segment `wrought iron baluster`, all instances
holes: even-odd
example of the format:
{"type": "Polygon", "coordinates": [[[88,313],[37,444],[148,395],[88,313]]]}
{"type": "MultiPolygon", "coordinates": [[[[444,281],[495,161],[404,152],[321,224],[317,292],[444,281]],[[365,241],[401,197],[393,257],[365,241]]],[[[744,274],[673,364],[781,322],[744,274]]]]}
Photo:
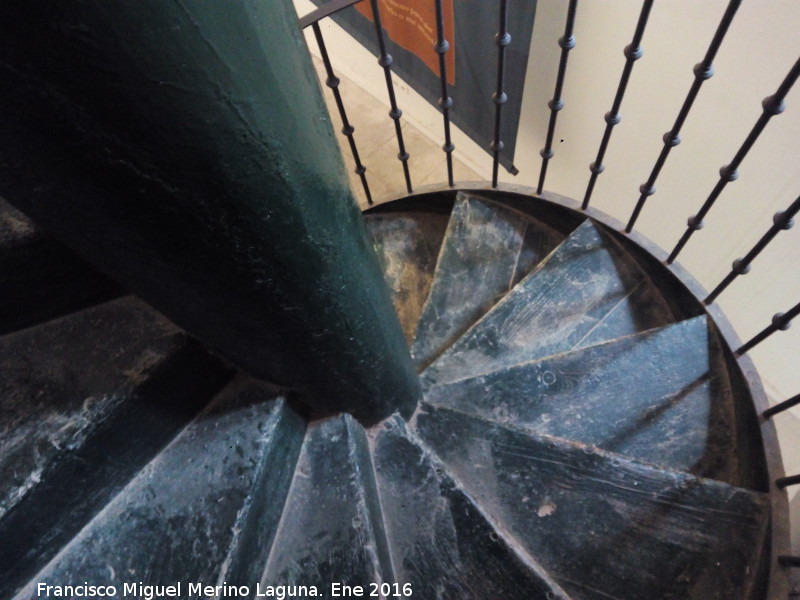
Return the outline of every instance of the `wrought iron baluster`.
{"type": "Polygon", "coordinates": [[[671,264],[677,257],[694,232],[703,227],[703,220],[726,185],[738,178],[738,170],[739,166],[771,118],[783,112],[785,106],[783,101],[790,90],[800,75],[800,59],[798,59],[780,85],[776,93],[765,98],[762,102],[763,111],[761,115],[731,162],[720,169],[720,179],[696,215],[689,218],[686,230],[667,260],[667,264],[671,264]]]}
{"type": "Polygon", "coordinates": [[[332,90],[337,107],[343,124],[342,133],[347,137],[351,151],[356,165],[355,173],[359,175],[365,194],[368,204],[372,206],[373,202],[366,175],[366,168],[361,162],[353,134],[355,129],[349,122],[339,89],[340,80],[334,74],[325,43],[318,22],[313,22],[311,26],[313,30],[327,74],[326,85],[332,90]]]}
{"type": "Polygon", "coordinates": [[[800,197],[798,197],[786,211],[780,211],[775,214],[773,218],[773,225],[768,231],[755,245],[745,257],[737,259],[733,263],[731,272],[724,279],[709,295],[703,302],[707,305],[714,301],[722,291],[724,291],[734,280],[737,276],[747,274],[750,270],[750,266],[753,260],[759,255],[781,230],[787,230],[792,228],[794,224],[793,218],[800,210],[800,197]]]}
{"type": "Polygon", "coordinates": [[[763,341],[774,333],[779,330],[784,331],[789,328],[792,320],[800,314],[800,302],[786,313],[778,313],[773,316],[771,324],[738,349],[735,353],[738,356],[742,355],[763,341]]]}
{"type": "Polygon", "coordinates": [[[800,394],[795,396],[771,407],[766,410],[762,413],[763,417],[768,419],[795,406],[800,405],[800,394]]]}
{"type": "Polygon", "coordinates": [[[693,67],[694,81],[680,110],[672,129],[664,134],[663,139],[664,146],[646,182],[639,187],[640,196],[628,223],[625,229],[625,233],[630,233],[634,226],[648,197],[656,192],[655,183],[665,162],[672,148],[680,144],[680,131],[704,81],[712,77],[714,73],[712,64],[717,52],[740,5],[742,0],[731,0],[724,14],[703,60],[693,67]]]}
{"type": "Polygon", "coordinates": [[[400,122],[402,111],[398,108],[391,74],[391,66],[393,62],[392,56],[387,53],[380,13],[377,0],[370,0],[379,48],[380,54],[378,62],[384,71],[387,90],[389,97],[391,109],[389,113],[390,118],[394,121],[395,129],[399,149],[398,158],[402,163],[406,185],[408,193],[413,192],[408,164],[409,154],[406,150],[403,138],[402,129],[400,122]]]}
{"type": "Polygon", "coordinates": [[[606,127],[601,142],[596,159],[590,166],[591,175],[581,208],[585,211],[589,204],[597,178],[604,170],[603,160],[613,129],[621,120],[619,111],[632,70],[635,61],[642,57],[643,52],[640,46],[651,8],[654,0],[645,0],[642,7],[632,42],[624,50],[626,61],[611,110],[605,114],[606,127]]]}
{"type": "Polygon", "coordinates": [[[552,147],[558,112],[563,109],[564,105],[561,95],[567,67],[569,51],[575,46],[575,38],[573,32],[578,0],[570,0],[568,8],[564,35],[558,39],[558,43],[561,48],[561,53],[558,71],[553,98],[547,103],[551,111],[548,127],[545,146],[540,152],[542,159],[542,166],[540,171],[537,189],[537,195],[542,193],[549,160],[555,155],[552,147]]]}
{"type": "Polygon", "coordinates": [[[300,28],[303,29],[332,15],[352,5],[362,1],[363,0],[331,0],[299,19],[300,28]]]}
{"type": "Polygon", "coordinates": [[[800,567],[800,556],[780,555],[778,558],[778,562],[780,566],[785,567],[800,567]]]}
{"type": "Polygon", "coordinates": [[[450,187],[454,186],[452,154],[455,147],[451,139],[449,111],[453,103],[452,98],[448,95],[446,61],[445,55],[449,48],[449,42],[445,39],[442,0],[434,0],[436,16],[437,42],[434,46],[434,49],[438,55],[439,59],[439,65],[441,89],[441,96],[439,100],[439,105],[442,110],[443,115],[445,142],[442,148],[446,154],[448,181],[450,187]]]}
{"type": "Polygon", "coordinates": [[[778,487],[782,489],[789,486],[794,485],[800,484],[800,474],[791,476],[784,477],[777,479],[775,483],[778,487]]]}
{"type": "Polygon", "coordinates": [[[501,114],[502,105],[507,101],[507,96],[503,90],[504,84],[505,52],[506,48],[511,43],[511,37],[507,29],[507,19],[508,15],[507,0],[500,0],[499,28],[495,38],[498,50],[497,87],[492,99],[496,106],[495,115],[494,138],[490,146],[493,156],[492,187],[497,187],[498,179],[499,157],[504,145],[500,138],[501,114]]]}

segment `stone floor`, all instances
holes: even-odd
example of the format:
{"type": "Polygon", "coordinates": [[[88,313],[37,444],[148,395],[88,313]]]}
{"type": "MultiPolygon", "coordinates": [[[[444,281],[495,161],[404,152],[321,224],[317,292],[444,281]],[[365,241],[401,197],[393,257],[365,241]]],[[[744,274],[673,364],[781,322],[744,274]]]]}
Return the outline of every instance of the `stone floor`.
{"type": "MultiPolygon", "coordinates": [[[[389,108],[351,80],[339,75],[341,80],[340,89],[351,125],[355,128],[354,137],[362,163],[367,169],[366,175],[373,200],[377,203],[404,190],[405,186],[402,164],[397,158],[398,148],[393,122],[388,115],[389,108]]],[[[445,157],[440,142],[432,140],[406,120],[401,120],[405,146],[410,155],[409,168],[414,188],[447,181],[445,157]]],[[[362,208],[367,208],[366,197],[359,176],[354,173],[355,164],[346,136],[337,135],[356,199],[362,208]]],[[[323,85],[324,95],[336,132],[341,132],[342,123],[331,90],[324,85],[326,76],[322,62],[315,58],[314,63],[323,85]]],[[[454,180],[475,181],[482,178],[458,159],[454,158],[454,180]]]]}

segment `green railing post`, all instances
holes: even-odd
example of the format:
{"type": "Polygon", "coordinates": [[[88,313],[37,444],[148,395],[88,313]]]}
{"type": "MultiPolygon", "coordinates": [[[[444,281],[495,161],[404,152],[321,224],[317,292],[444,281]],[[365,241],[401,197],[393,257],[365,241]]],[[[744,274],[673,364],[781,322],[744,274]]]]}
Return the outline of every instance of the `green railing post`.
{"type": "Polygon", "coordinates": [[[367,241],[361,217],[352,196],[314,71],[289,0],[184,3],[178,0],[83,1],[77,3],[5,1],[0,8],[0,193],[71,247],[235,363],[258,376],[297,390],[314,412],[346,411],[369,423],[397,411],[408,415],[418,398],[420,388],[377,261],[367,241]]]}

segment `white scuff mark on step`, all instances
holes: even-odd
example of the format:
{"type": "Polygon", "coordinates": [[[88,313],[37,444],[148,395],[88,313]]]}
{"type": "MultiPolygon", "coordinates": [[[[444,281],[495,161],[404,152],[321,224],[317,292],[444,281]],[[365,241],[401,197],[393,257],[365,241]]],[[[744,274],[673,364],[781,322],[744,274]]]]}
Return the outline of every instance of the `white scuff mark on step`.
{"type": "Polygon", "coordinates": [[[537,515],[540,517],[546,517],[550,516],[555,513],[557,507],[556,504],[548,500],[545,500],[538,510],[537,515]]]}
{"type": "MultiPolygon", "coordinates": [[[[13,489],[6,500],[0,504],[0,519],[23,498],[32,489],[41,482],[41,478],[44,468],[40,465],[27,476],[23,482],[13,489]]],[[[15,470],[14,474],[15,478],[19,476],[15,470]]]]}

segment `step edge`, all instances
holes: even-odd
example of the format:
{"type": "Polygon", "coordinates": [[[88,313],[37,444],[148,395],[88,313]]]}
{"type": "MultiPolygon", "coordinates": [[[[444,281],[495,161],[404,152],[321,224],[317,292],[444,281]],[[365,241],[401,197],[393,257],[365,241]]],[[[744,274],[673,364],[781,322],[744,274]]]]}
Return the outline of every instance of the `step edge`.
{"type": "Polygon", "coordinates": [[[160,460],[161,455],[180,442],[182,436],[194,425],[200,422],[208,413],[214,409],[217,400],[231,382],[230,379],[216,390],[202,408],[180,427],[172,437],[147,461],[133,474],[123,486],[106,501],[104,505],[79,527],[68,540],[29,577],[21,585],[17,585],[16,589],[12,590],[10,598],[17,600],[22,600],[19,596],[36,581],[39,574],[55,563],[78,542],[82,533],[92,526],[95,521],[100,518],[111,509],[113,504],[124,495],[127,489],[135,482],[137,478],[151,466],[156,464],[160,460]]]}
{"type": "Polygon", "coordinates": [[[375,583],[397,583],[396,568],[393,561],[383,508],[381,502],[372,454],[372,448],[367,432],[354,419],[347,417],[348,441],[351,459],[359,481],[358,491],[361,496],[360,500],[364,508],[373,540],[375,544],[374,568],[382,581],[375,583]]]}
{"type": "MultiPolygon", "coordinates": [[[[217,584],[231,583],[252,586],[251,578],[259,575],[275,541],[280,516],[266,532],[264,527],[265,513],[270,508],[267,502],[262,501],[263,494],[258,493],[266,488],[271,481],[272,472],[270,468],[274,455],[285,449],[296,467],[305,434],[306,422],[289,407],[285,395],[281,394],[273,399],[276,404],[271,413],[265,429],[268,433],[261,438],[265,443],[248,496],[238,514],[234,526],[234,536],[230,542],[228,552],[221,566],[217,584]],[[247,550],[252,547],[253,535],[260,551],[254,560],[254,554],[247,550]],[[293,433],[301,432],[296,441],[293,433]],[[258,572],[253,571],[254,566],[258,572]]],[[[294,472],[293,467],[281,501],[274,499],[275,504],[281,503],[281,517],[287,498],[294,472]]]]}
{"type": "MultiPolygon", "coordinates": [[[[488,527],[496,533],[498,538],[509,553],[513,554],[531,573],[552,589],[555,594],[551,600],[573,600],[542,565],[514,539],[512,535],[493,518],[483,508],[467,490],[459,479],[438,456],[417,434],[411,420],[407,423],[402,422],[403,432],[412,443],[416,444],[436,469],[441,471],[452,484],[454,489],[464,497],[485,522],[488,527]]],[[[417,411],[411,419],[416,419],[417,411]]]]}
{"type": "Polygon", "coordinates": [[[515,279],[522,249],[524,245],[524,234],[520,239],[520,244],[515,254],[515,260],[507,289],[479,318],[461,332],[453,334],[452,340],[444,342],[444,346],[432,356],[417,364],[418,372],[422,372],[430,366],[456,342],[496,306],[517,286],[552,256],[555,251],[559,248],[566,238],[561,237],[557,231],[534,217],[514,208],[479,195],[458,191],[438,254],[429,292],[420,314],[410,348],[413,359],[418,360],[414,352],[418,338],[420,334],[419,327],[426,312],[432,295],[443,253],[446,249],[446,242],[451,229],[452,217],[460,200],[464,202],[474,199],[488,205],[496,206],[515,215],[525,226],[525,232],[532,223],[547,231],[548,235],[553,234],[554,239],[561,239],[547,255],[539,259],[532,269],[515,284],[515,279]]]}
{"type": "Polygon", "coordinates": [[[615,461],[623,464],[627,463],[653,471],[680,475],[697,481],[701,484],[706,484],[746,493],[758,498],[765,508],[769,508],[769,493],[753,490],[718,480],[700,476],[690,473],[664,467],[597,447],[597,446],[557,436],[535,432],[514,424],[498,422],[492,419],[476,415],[450,407],[443,406],[423,401],[420,407],[420,411],[425,406],[430,407],[436,410],[450,412],[477,421],[484,422],[492,426],[546,442],[551,442],[559,446],[574,446],[582,450],[590,452],[610,461],[615,461]]]}
{"type": "MultiPolygon", "coordinates": [[[[424,386],[425,391],[438,387],[444,387],[453,384],[467,381],[502,371],[526,367],[547,360],[552,360],[575,353],[583,352],[603,346],[630,340],[637,337],[642,337],[651,335],[665,329],[697,319],[702,319],[708,322],[709,320],[706,315],[701,315],[682,320],[612,339],[601,341],[591,345],[583,347],[574,347],[560,352],[505,366],[492,370],[468,376],[424,386]]],[[[425,370],[419,375],[425,385],[425,370]]]]}

